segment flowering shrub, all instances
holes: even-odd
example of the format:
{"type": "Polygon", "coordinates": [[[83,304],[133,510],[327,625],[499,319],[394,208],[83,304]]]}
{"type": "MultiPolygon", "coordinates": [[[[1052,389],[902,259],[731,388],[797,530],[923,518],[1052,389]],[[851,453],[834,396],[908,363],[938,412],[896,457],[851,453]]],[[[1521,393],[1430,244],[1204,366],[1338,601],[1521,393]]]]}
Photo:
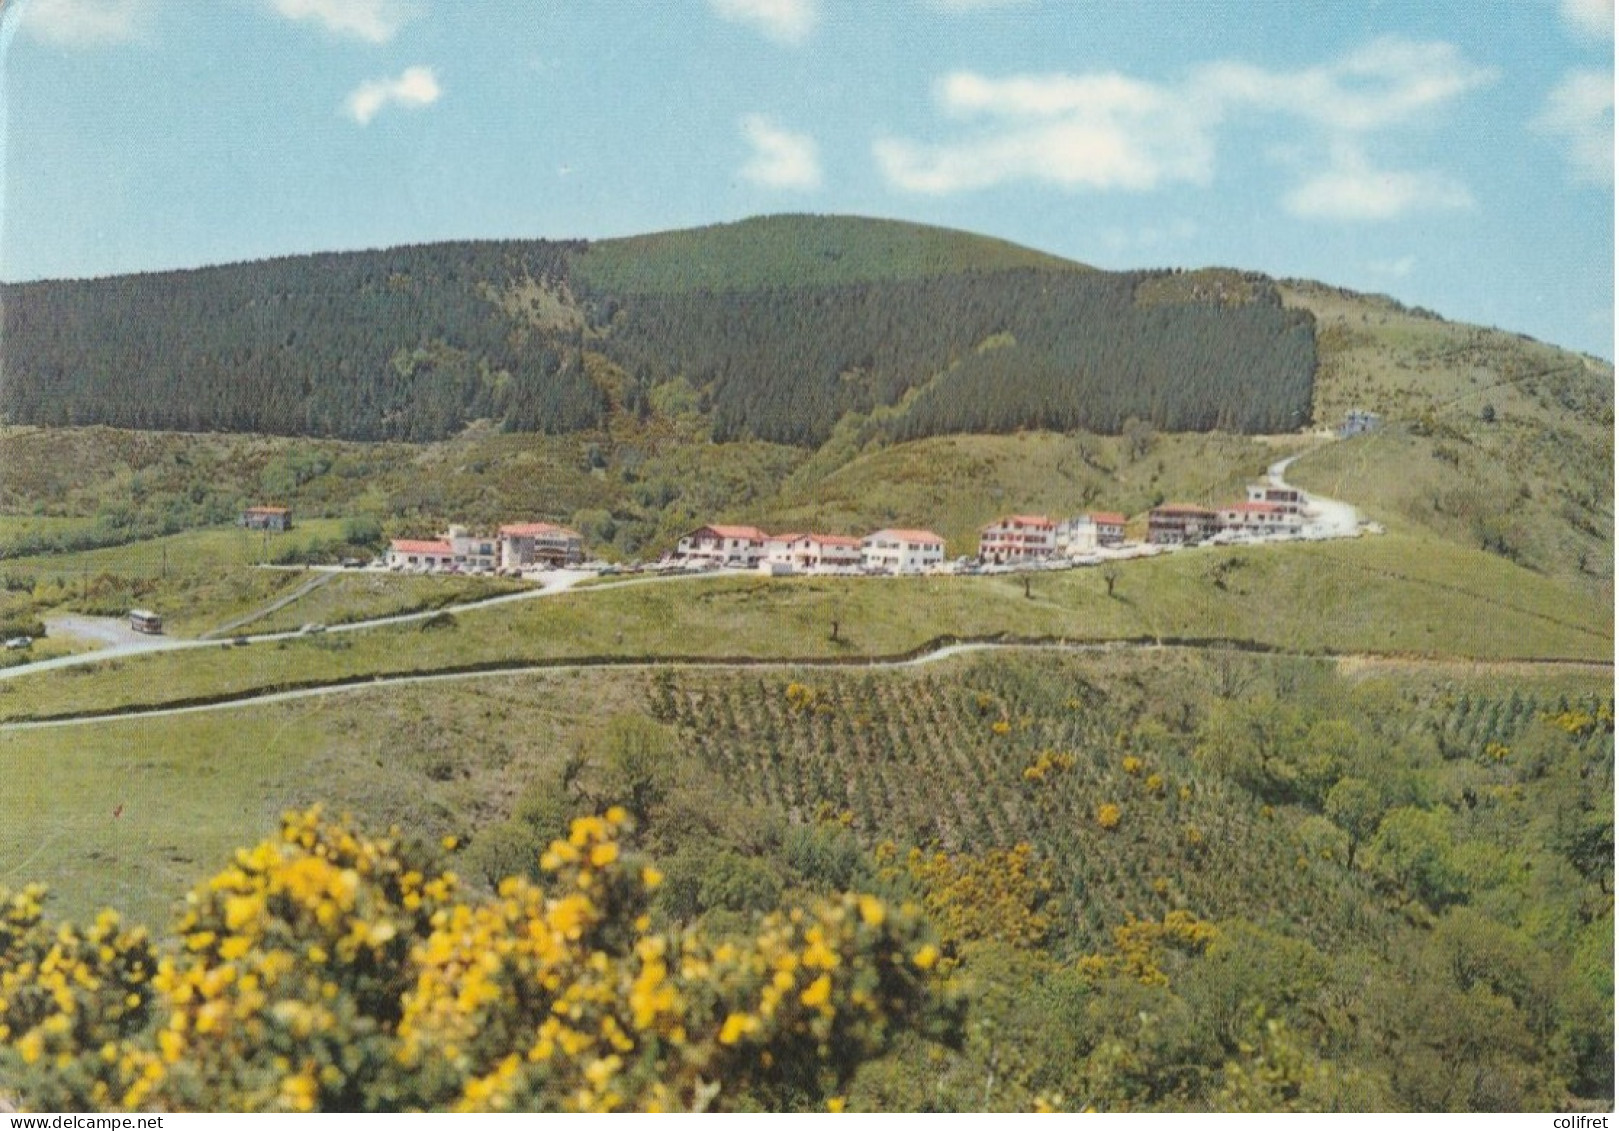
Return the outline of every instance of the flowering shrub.
{"type": "Polygon", "coordinates": [[[830,1102],[858,1068],[904,1029],[951,1038],[961,1019],[916,912],[855,894],[766,917],[751,936],[716,941],[695,930],[653,930],[647,908],[661,875],[620,847],[628,817],[617,809],[575,822],[568,839],[553,842],[542,861],[547,883],[505,879],[493,900],[471,898],[451,872],[435,872],[393,837],[373,839],[316,811],[286,818],[279,838],[237,853],[232,865],[192,893],[171,945],[161,953],[106,913],[86,932],[45,926],[37,888],[8,899],[0,925],[0,1076],[28,1106],[87,1109],[286,1110],[785,1108],[830,1102]]]}
{"type": "Polygon", "coordinates": [[[1167,985],[1169,980],[1161,968],[1167,955],[1174,952],[1191,955],[1203,953],[1220,935],[1213,923],[1201,920],[1186,910],[1171,910],[1160,920],[1130,918],[1122,925],[1114,928],[1112,952],[1087,955],[1079,960],[1078,967],[1085,976],[1095,978],[1111,975],[1122,975],[1146,985],[1167,985]]]}
{"type": "Polygon", "coordinates": [[[1101,828],[1111,831],[1119,825],[1122,818],[1122,812],[1119,806],[1113,803],[1103,803],[1096,809],[1096,821],[1101,828]]]}
{"type": "Polygon", "coordinates": [[[1021,772],[1025,782],[1038,783],[1046,781],[1048,777],[1054,776],[1073,769],[1077,761],[1075,753],[1046,750],[1039,753],[1036,759],[1021,772]]]}
{"type": "Polygon", "coordinates": [[[899,851],[891,844],[879,845],[877,854],[886,878],[913,883],[923,891],[923,906],[931,921],[936,924],[948,949],[953,951],[970,942],[992,940],[1023,948],[1036,948],[1046,941],[1054,922],[1047,906],[1056,888],[1052,863],[1036,856],[1030,844],[1021,842],[1009,849],[992,848],[980,853],[928,853],[912,847],[899,868],[894,863],[899,851]]]}

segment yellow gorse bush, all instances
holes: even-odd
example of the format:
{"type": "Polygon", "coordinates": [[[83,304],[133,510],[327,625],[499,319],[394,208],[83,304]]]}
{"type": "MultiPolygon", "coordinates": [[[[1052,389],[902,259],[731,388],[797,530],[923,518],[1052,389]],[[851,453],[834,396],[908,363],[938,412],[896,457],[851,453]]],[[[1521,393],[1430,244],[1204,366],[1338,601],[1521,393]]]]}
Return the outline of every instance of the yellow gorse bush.
{"type": "Polygon", "coordinates": [[[194,891],[163,953],[106,914],[84,934],[44,923],[39,888],[9,898],[0,925],[0,1075],[28,1106],[88,1109],[245,1110],[592,1110],[810,1106],[823,1103],[903,1028],[947,1035],[959,1026],[959,1007],[943,988],[935,949],[914,910],[857,894],[766,917],[751,936],[715,941],[694,930],[654,931],[647,908],[661,874],[623,849],[628,817],[616,809],[580,820],[544,854],[545,884],[508,878],[492,898],[472,898],[451,872],[428,869],[395,836],[373,839],[316,811],[286,817],[279,837],[237,854],[230,866],[194,891]]]}

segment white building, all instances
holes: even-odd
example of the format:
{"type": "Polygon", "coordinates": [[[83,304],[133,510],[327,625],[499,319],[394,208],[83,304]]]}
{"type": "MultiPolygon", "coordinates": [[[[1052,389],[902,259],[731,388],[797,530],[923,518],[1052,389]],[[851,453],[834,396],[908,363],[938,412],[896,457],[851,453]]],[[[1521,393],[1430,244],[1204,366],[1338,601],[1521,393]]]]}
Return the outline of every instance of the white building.
{"type": "Polygon", "coordinates": [[[764,561],[773,564],[783,564],[798,572],[838,568],[856,568],[862,565],[863,557],[861,540],[853,537],[807,533],[791,532],[768,537],[765,543],[764,561]]]}
{"type": "Polygon", "coordinates": [[[1089,512],[1061,522],[1056,526],[1055,541],[1057,552],[1068,556],[1077,556],[1093,552],[1099,548],[1117,546],[1123,544],[1126,516],[1115,512],[1089,512]]]}
{"type": "Polygon", "coordinates": [[[1289,510],[1285,504],[1259,501],[1251,501],[1240,503],[1229,504],[1219,510],[1220,529],[1265,534],[1295,534],[1301,531],[1304,518],[1295,510],[1289,510]]]}
{"type": "Polygon", "coordinates": [[[534,565],[557,567],[577,564],[584,560],[582,537],[573,530],[550,523],[505,524],[499,528],[499,555],[501,568],[516,569],[534,565]]]}
{"type": "Polygon", "coordinates": [[[676,552],[678,556],[689,559],[714,561],[719,564],[750,567],[755,566],[765,555],[765,546],[769,536],[755,526],[709,525],[698,528],[679,540],[676,552]]]}
{"type": "Polygon", "coordinates": [[[941,565],[944,560],[944,540],[937,535],[927,530],[889,528],[873,533],[862,540],[862,563],[865,568],[895,573],[913,573],[941,565]]]}
{"type": "Polygon", "coordinates": [[[1012,515],[1004,517],[980,530],[979,560],[1000,564],[1008,564],[1048,558],[1056,549],[1056,524],[1045,515],[1012,515]]]}
{"type": "Polygon", "coordinates": [[[454,556],[451,542],[444,540],[393,539],[386,560],[389,568],[433,571],[447,569],[453,564],[454,556]]]}
{"type": "Polygon", "coordinates": [[[1290,487],[1280,487],[1267,484],[1248,485],[1247,492],[1247,502],[1270,504],[1281,507],[1287,514],[1298,514],[1302,512],[1307,502],[1304,491],[1290,487]]]}

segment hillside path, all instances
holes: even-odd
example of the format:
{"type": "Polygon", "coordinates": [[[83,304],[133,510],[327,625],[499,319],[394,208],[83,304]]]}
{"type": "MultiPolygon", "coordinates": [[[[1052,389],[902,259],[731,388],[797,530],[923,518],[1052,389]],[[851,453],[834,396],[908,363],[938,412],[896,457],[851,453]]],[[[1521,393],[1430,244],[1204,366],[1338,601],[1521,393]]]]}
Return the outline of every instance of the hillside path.
{"type": "MultiPolygon", "coordinates": [[[[1307,521],[1304,531],[1306,537],[1331,538],[1356,536],[1360,524],[1358,511],[1351,504],[1303,491],[1307,503],[1305,513],[1307,521]]],[[[1297,489],[1285,481],[1285,472],[1290,465],[1309,452],[1301,452],[1274,463],[1268,468],[1267,479],[1272,487],[1297,489]]]]}
{"type": "MultiPolygon", "coordinates": [[[[964,655],[998,651],[1092,653],[1128,651],[1211,650],[1215,645],[1162,644],[1142,641],[1055,642],[1050,643],[970,641],[944,645],[919,655],[854,663],[822,658],[786,658],[739,662],[735,660],[641,660],[541,663],[498,669],[391,676],[275,692],[250,692],[212,702],[173,707],[137,708],[122,712],[0,723],[0,734],[24,731],[163,718],[231,710],[414,685],[588,671],[647,671],[671,668],[738,671],[832,669],[847,671],[901,670],[932,665],[964,655]]],[[[1490,661],[1465,658],[1443,659],[1359,654],[1334,657],[1335,661],[1359,671],[1385,666],[1391,669],[1440,666],[1474,672],[1485,670],[1567,670],[1612,672],[1612,665],[1592,661],[1560,660],[1534,661],[1518,660],[1490,661]]]]}

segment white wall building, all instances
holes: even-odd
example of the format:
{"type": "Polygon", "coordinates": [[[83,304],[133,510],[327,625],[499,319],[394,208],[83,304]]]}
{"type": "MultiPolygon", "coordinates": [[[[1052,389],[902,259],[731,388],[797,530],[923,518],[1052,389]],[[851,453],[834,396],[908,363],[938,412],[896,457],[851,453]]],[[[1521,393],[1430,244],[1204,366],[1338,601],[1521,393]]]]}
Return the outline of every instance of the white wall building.
{"type": "Polygon", "coordinates": [[[914,573],[942,565],[944,558],[944,540],[928,530],[890,528],[873,533],[862,540],[862,563],[865,568],[896,573],[914,573]]]}
{"type": "Polygon", "coordinates": [[[863,563],[862,540],[851,537],[810,533],[790,532],[768,537],[765,544],[764,562],[787,565],[795,572],[802,572],[835,568],[857,568],[863,563]]]}
{"type": "Polygon", "coordinates": [[[728,525],[709,525],[698,528],[678,541],[676,555],[689,559],[714,561],[719,564],[752,567],[764,557],[768,535],[757,527],[728,525]]]}
{"type": "Polygon", "coordinates": [[[1048,558],[1056,548],[1056,524],[1045,515],[1013,515],[1004,517],[980,530],[979,558],[983,561],[997,563],[1015,563],[1048,558]]]}

